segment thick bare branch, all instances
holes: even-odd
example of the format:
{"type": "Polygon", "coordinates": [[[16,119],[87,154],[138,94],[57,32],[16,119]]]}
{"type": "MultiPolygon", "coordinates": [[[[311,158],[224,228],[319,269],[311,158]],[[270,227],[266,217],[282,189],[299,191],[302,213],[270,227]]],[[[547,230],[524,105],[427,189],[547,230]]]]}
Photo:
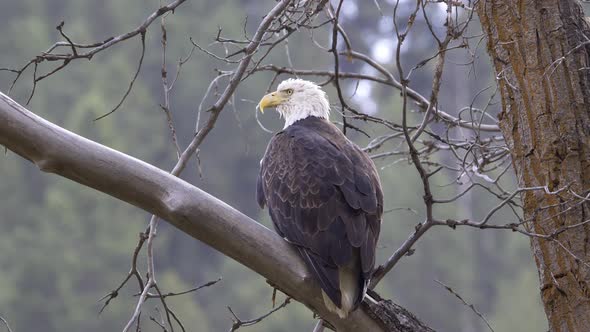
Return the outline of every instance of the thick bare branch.
{"type": "MultiPolygon", "coordinates": [[[[340,331],[386,331],[371,317],[367,307],[356,311],[347,319],[340,319],[325,309],[319,287],[309,275],[302,261],[290,245],[276,234],[216,198],[178,178],[153,166],[72,133],[35,115],[0,92],[0,144],[35,164],[43,171],[59,175],[112,196],[157,215],[191,236],[209,245],[258,273],[286,294],[303,303],[328,321],[340,331]]],[[[416,325],[425,327],[414,331],[431,331],[416,319],[416,325]]]]}

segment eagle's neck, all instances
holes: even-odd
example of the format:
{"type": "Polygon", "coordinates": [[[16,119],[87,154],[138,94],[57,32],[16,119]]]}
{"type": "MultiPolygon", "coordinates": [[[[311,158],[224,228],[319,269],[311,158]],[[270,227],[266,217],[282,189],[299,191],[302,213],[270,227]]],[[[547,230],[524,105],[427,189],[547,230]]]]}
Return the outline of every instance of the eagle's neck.
{"type": "Polygon", "coordinates": [[[295,103],[286,103],[277,107],[278,111],[285,120],[285,124],[283,129],[285,129],[294,123],[298,121],[312,116],[325,119],[328,119],[330,112],[329,103],[326,98],[315,98],[312,96],[307,100],[295,103]]]}
{"type": "Polygon", "coordinates": [[[289,116],[285,116],[285,124],[283,129],[285,129],[297,121],[305,119],[309,117],[316,117],[326,119],[328,119],[329,113],[328,115],[320,114],[317,115],[313,114],[293,114],[289,116]]]}

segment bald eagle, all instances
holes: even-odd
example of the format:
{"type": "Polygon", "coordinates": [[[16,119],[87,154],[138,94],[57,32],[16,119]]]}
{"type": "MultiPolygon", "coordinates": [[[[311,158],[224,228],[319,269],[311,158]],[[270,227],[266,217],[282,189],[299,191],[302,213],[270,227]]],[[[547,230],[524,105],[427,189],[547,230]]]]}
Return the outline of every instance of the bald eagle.
{"type": "Polygon", "coordinates": [[[276,134],[269,143],[261,164],[257,185],[257,201],[261,208],[268,204],[269,213],[277,232],[297,249],[311,273],[320,284],[326,308],[344,318],[358,307],[364,296],[375,264],[375,253],[383,209],[383,196],[377,171],[369,156],[344,136],[342,132],[328,120],[330,109],[326,93],[315,83],[299,79],[288,79],[279,84],[277,91],[264,96],[258,106],[262,113],[266,107],[275,107],[285,122],[284,129],[276,134]]]}

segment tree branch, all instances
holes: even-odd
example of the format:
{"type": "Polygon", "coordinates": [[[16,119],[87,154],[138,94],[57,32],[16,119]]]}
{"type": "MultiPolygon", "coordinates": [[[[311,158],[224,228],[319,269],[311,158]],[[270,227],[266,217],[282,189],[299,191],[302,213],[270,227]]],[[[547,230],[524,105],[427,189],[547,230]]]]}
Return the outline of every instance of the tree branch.
{"type": "MultiPolygon", "coordinates": [[[[308,273],[303,263],[290,245],[276,234],[218,199],[180,179],[151,165],[70,132],[33,114],[4,94],[0,92],[0,144],[35,164],[43,171],[59,175],[112,196],[157,215],[194,238],[200,240],[258,273],[283,292],[306,305],[341,331],[400,331],[394,327],[383,327],[373,319],[372,310],[368,305],[354,312],[348,319],[342,320],[328,311],[324,306],[319,287],[308,273]]],[[[414,325],[421,327],[412,331],[431,331],[416,318],[414,325]]]]}

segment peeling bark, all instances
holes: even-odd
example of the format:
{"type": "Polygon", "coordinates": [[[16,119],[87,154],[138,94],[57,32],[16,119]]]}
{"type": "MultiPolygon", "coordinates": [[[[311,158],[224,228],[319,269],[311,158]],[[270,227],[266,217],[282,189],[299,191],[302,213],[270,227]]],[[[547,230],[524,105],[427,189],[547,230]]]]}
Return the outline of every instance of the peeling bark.
{"type": "MultiPolygon", "coordinates": [[[[523,192],[524,218],[533,221],[528,226],[533,233],[550,234],[565,226],[578,224],[590,218],[590,203],[575,196],[587,196],[590,188],[590,44],[590,32],[579,4],[574,0],[481,0],[477,5],[477,11],[488,39],[487,48],[492,59],[501,93],[503,110],[500,116],[500,126],[511,153],[513,163],[520,187],[546,186],[550,192],[565,188],[557,194],[540,191],[523,192]]],[[[539,272],[542,299],[551,331],[590,331],[590,226],[585,225],[559,234],[554,241],[532,238],[531,245],[539,272]]]]}

